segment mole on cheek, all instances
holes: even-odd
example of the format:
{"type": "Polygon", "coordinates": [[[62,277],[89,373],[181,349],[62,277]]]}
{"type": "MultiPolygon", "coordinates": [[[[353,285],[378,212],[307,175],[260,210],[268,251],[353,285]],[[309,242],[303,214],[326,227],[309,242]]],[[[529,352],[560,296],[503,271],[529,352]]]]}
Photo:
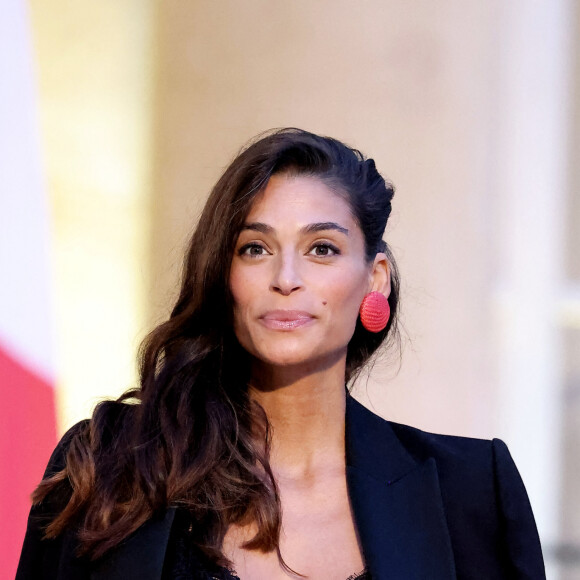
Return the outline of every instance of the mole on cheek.
{"type": "Polygon", "coordinates": [[[327,305],[327,301],[325,300],[324,299],[322,303],[325,307],[327,305]]]}

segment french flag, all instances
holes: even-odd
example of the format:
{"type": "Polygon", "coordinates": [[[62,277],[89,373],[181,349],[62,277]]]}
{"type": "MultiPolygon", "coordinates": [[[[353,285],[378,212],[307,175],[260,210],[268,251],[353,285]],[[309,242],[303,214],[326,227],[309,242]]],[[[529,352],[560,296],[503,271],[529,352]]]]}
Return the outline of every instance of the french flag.
{"type": "Polygon", "coordinates": [[[26,2],[22,0],[4,0],[0,20],[0,578],[14,578],[30,505],[30,494],[40,479],[49,456],[56,442],[55,401],[55,373],[51,319],[50,227],[48,201],[41,163],[39,128],[30,23],[26,2]]]}

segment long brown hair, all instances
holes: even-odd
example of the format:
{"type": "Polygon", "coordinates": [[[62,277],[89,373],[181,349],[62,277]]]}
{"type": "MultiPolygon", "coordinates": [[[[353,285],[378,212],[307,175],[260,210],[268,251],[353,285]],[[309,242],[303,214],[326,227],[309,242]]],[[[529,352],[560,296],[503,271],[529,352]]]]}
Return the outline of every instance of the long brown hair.
{"type": "Polygon", "coordinates": [[[375,335],[365,330],[359,321],[348,347],[346,381],[352,378],[387,337],[395,336],[399,285],[395,263],[382,237],[391,209],[393,189],[376,170],[374,162],[336,140],[296,129],[282,129],[265,134],[245,148],[234,160],[212,190],[186,254],[180,294],[169,319],[153,330],[143,343],[140,353],[140,387],[129,391],[116,400],[98,404],[91,419],[77,428],[68,445],[65,468],[41,482],[32,497],[35,503],[66,488],[67,505],[46,527],[46,537],[55,537],[73,524],[78,530],[79,551],[96,560],[153,516],[174,505],[188,511],[195,520],[195,543],[216,563],[228,563],[222,553],[223,538],[230,524],[256,523],[257,533],[244,547],[264,551],[278,550],[281,521],[280,499],[268,459],[270,431],[264,411],[248,397],[249,362],[247,354],[239,345],[232,331],[232,301],[228,281],[234,246],[253,201],[272,175],[287,172],[318,177],[347,199],[365,238],[366,257],[370,262],[379,250],[389,254],[391,270],[390,320],[385,330],[375,335]]]}

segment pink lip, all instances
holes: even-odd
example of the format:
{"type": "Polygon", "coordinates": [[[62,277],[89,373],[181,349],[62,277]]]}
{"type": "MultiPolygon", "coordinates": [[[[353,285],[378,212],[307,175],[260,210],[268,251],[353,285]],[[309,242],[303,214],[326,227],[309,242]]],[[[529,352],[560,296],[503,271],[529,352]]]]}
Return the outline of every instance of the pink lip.
{"type": "Polygon", "coordinates": [[[274,310],[268,312],[260,317],[261,322],[268,328],[278,330],[290,330],[304,326],[314,321],[315,317],[308,312],[295,310],[274,310]]]}

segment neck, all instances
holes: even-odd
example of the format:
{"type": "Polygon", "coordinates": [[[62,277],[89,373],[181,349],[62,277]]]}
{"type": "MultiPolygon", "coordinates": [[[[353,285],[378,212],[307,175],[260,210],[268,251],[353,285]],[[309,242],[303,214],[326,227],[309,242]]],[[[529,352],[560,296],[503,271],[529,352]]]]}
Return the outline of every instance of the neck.
{"type": "Polygon", "coordinates": [[[345,356],[341,359],[317,369],[278,367],[265,367],[258,362],[254,366],[250,388],[250,396],[262,406],[266,413],[272,429],[272,441],[270,464],[277,478],[302,478],[314,475],[321,470],[343,469],[345,460],[345,409],[346,405],[345,376],[345,356]]]}

